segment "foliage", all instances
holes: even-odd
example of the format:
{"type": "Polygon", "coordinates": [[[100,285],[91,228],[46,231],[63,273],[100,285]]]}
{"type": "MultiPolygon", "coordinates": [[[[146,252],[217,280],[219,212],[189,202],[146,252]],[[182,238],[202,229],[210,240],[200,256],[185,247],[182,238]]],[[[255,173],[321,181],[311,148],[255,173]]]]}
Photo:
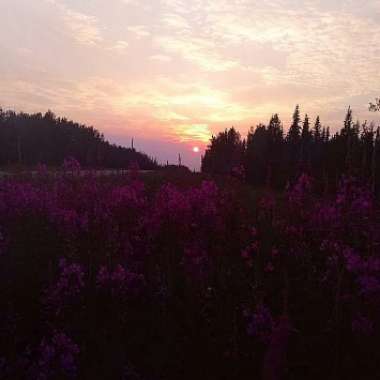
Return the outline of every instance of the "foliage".
{"type": "Polygon", "coordinates": [[[233,128],[223,131],[216,137],[213,136],[210,143],[210,149],[206,151],[202,161],[202,171],[219,174],[227,174],[231,172],[233,168],[240,164],[242,160],[244,149],[244,142],[241,142],[239,133],[233,128]]]}
{"type": "Polygon", "coordinates": [[[313,128],[310,128],[310,122],[307,114],[301,126],[301,120],[299,106],[294,111],[292,122],[287,134],[283,134],[283,127],[278,115],[273,115],[267,125],[260,124],[255,128],[251,128],[245,142],[234,129],[221,133],[212,139],[205,153],[202,164],[202,171],[207,173],[220,174],[232,174],[234,167],[244,166],[246,180],[251,184],[268,186],[283,189],[288,182],[292,181],[302,173],[307,173],[313,176],[319,187],[328,191],[336,188],[338,179],[343,175],[352,175],[366,182],[371,184],[376,194],[380,194],[380,129],[371,124],[354,122],[351,107],[347,112],[342,129],[330,137],[329,127],[322,127],[319,117],[316,118],[313,128]],[[225,138],[230,134],[235,137],[230,139],[225,138]],[[237,152],[234,156],[229,152],[237,152]]]}
{"type": "Polygon", "coordinates": [[[146,155],[137,151],[119,146],[110,144],[96,129],[70,121],[65,118],[58,118],[50,111],[43,115],[39,113],[35,114],[17,113],[10,111],[3,111],[0,107],[0,166],[16,164],[24,166],[35,166],[39,164],[44,164],[52,166],[60,166],[66,157],[73,156],[83,167],[128,168],[132,163],[137,163],[141,169],[154,169],[158,167],[157,163],[146,155]]]}
{"type": "MultiPolygon", "coordinates": [[[[130,176],[100,178],[79,175],[74,161],[68,160],[61,176],[51,177],[42,170],[37,177],[3,179],[0,184],[0,377],[6,379],[206,379],[289,378],[293,379],[350,378],[371,379],[379,377],[380,299],[380,230],[379,209],[369,189],[350,177],[343,178],[336,193],[322,196],[315,190],[316,180],[305,173],[288,187],[286,193],[276,194],[269,190],[251,199],[237,179],[218,185],[207,179],[195,185],[165,183],[150,189],[140,180],[137,171],[130,176]]],[[[273,118],[272,133],[281,136],[278,120],[273,118]]]]}

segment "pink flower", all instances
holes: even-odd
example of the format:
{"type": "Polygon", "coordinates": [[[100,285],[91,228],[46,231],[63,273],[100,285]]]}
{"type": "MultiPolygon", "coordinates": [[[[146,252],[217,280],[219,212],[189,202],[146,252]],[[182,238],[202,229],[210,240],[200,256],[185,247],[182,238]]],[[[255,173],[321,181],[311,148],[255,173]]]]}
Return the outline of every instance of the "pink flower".
{"type": "Polygon", "coordinates": [[[356,335],[361,336],[371,336],[373,332],[374,328],[372,321],[371,321],[367,318],[359,314],[357,315],[356,315],[352,322],[352,330],[356,335]]]}
{"type": "Polygon", "coordinates": [[[268,343],[269,341],[274,324],[272,316],[269,309],[266,306],[262,305],[257,307],[254,313],[248,316],[248,325],[247,329],[248,335],[256,337],[264,343],[268,343]]]}
{"type": "Polygon", "coordinates": [[[265,273],[266,272],[270,273],[274,271],[274,267],[272,263],[270,262],[266,265],[265,269],[265,273]]]}

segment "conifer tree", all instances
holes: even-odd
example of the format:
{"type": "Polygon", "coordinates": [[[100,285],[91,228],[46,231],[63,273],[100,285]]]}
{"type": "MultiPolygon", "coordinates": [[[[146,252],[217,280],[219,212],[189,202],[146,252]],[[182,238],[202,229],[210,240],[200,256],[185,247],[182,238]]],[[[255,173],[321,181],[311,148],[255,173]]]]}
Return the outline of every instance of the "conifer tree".
{"type": "Polygon", "coordinates": [[[313,137],[315,142],[319,142],[321,138],[321,127],[320,118],[321,117],[317,116],[314,126],[313,131],[313,137]]]}
{"type": "Polygon", "coordinates": [[[326,136],[326,128],[324,127],[322,128],[321,141],[324,142],[325,142],[326,136]]]}
{"type": "Polygon", "coordinates": [[[211,173],[228,174],[237,166],[241,165],[243,161],[243,156],[245,148],[245,142],[241,140],[239,133],[232,127],[228,131],[227,128],[224,132],[220,132],[217,136],[213,136],[209,145],[205,152],[202,162],[202,171],[211,173]]]}
{"type": "Polygon", "coordinates": [[[299,105],[296,105],[295,111],[294,111],[292,119],[292,123],[290,127],[288,132],[287,139],[289,143],[295,145],[299,143],[301,136],[301,130],[300,121],[301,123],[299,105]]]}
{"type": "Polygon", "coordinates": [[[341,132],[342,137],[344,138],[345,146],[345,168],[348,174],[352,174],[352,168],[353,170],[352,163],[353,165],[352,148],[353,123],[352,112],[350,105],[349,107],[346,114],[346,116],[344,122],[343,130],[341,132]]]}
{"type": "Polygon", "coordinates": [[[270,137],[274,140],[282,140],[283,136],[283,129],[281,121],[279,118],[278,114],[277,113],[273,115],[272,116],[268,126],[268,130],[270,137]]]}
{"type": "Polygon", "coordinates": [[[352,112],[350,105],[349,108],[348,108],[344,122],[344,128],[342,132],[344,133],[342,134],[348,135],[350,132],[352,128],[353,123],[352,112]]]}
{"type": "Polygon", "coordinates": [[[328,125],[326,128],[325,142],[328,143],[330,139],[330,128],[328,125]]]}
{"type": "Polygon", "coordinates": [[[310,145],[311,141],[311,137],[309,119],[308,115],[306,113],[302,128],[301,139],[302,142],[301,147],[301,159],[304,164],[308,162],[309,162],[310,156],[310,150],[311,146],[310,145]]]}
{"type": "Polygon", "coordinates": [[[303,123],[302,132],[302,139],[304,140],[308,140],[310,135],[310,128],[308,115],[306,113],[305,118],[303,123]]]}

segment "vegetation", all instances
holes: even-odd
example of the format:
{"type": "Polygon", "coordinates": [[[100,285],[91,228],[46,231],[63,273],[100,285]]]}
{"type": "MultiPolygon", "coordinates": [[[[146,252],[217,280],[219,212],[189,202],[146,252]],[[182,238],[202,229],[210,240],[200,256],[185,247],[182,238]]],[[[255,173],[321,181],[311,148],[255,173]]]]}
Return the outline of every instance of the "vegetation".
{"type": "MultiPolygon", "coordinates": [[[[162,380],[193,379],[218,380],[259,378],[265,380],[374,379],[380,377],[378,344],[380,336],[380,207],[373,191],[377,182],[379,133],[373,128],[353,123],[349,109],[343,129],[331,138],[318,119],[311,128],[307,117],[301,125],[297,106],[289,132],[285,137],[279,117],[274,115],[267,126],[259,125],[243,142],[233,128],[213,138],[203,160],[203,174],[192,173],[183,167],[171,167],[151,173],[139,173],[137,165],[125,174],[98,176],[90,170],[83,172],[78,160],[65,158],[62,169],[53,176],[40,164],[37,175],[8,176],[0,179],[0,378],[50,380],[83,379],[162,380]],[[273,188],[287,184],[285,191],[273,188]]],[[[59,130],[60,120],[48,115],[47,131],[59,130]]],[[[13,119],[9,114],[3,117],[3,126],[13,119]]],[[[76,133],[87,131],[86,127],[73,127],[76,133]]],[[[107,145],[102,138],[88,139],[107,145]]]]}
{"type": "Polygon", "coordinates": [[[39,113],[35,114],[17,113],[10,111],[3,111],[0,107],[0,167],[17,164],[26,167],[35,166],[39,164],[44,164],[57,167],[62,165],[65,158],[72,156],[83,166],[94,168],[127,168],[136,162],[141,169],[154,169],[158,167],[156,161],[132,148],[126,148],[111,144],[105,140],[103,135],[93,128],[70,121],[65,118],[58,118],[50,111],[43,115],[39,113]]]}
{"type": "Polygon", "coordinates": [[[42,170],[36,178],[8,178],[0,183],[0,286],[1,291],[0,372],[5,379],[31,378],[38,379],[193,379],[245,379],[252,376],[267,379],[290,378],[294,379],[347,378],[373,379],[378,375],[379,352],[376,348],[379,337],[380,299],[380,229],[379,210],[369,190],[350,178],[343,180],[335,196],[321,197],[314,189],[314,181],[304,174],[280,197],[269,191],[253,196],[238,180],[228,180],[218,187],[212,180],[200,181],[196,175],[186,174],[186,181],[193,175],[197,184],[145,184],[138,179],[138,172],[132,172],[129,176],[99,177],[79,175],[80,166],[67,161],[62,174],[54,179],[42,170]]]}
{"type": "Polygon", "coordinates": [[[246,139],[242,140],[238,132],[233,128],[220,133],[212,139],[202,161],[202,171],[210,174],[221,173],[230,174],[237,170],[246,176],[248,182],[255,185],[267,185],[283,189],[287,183],[293,180],[302,173],[306,173],[310,175],[316,180],[320,187],[335,188],[339,180],[343,174],[352,175],[366,183],[371,183],[377,194],[380,189],[380,129],[373,124],[354,122],[352,112],[349,107],[341,130],[330,136],[329,127],[322,126],[318,116],[311,127],[307,114],[302,123],[298,105],[293,113],[293,120],[286,135],[278,115],[274,114],[267,125],[261,124],[250,130],[246,139]]]}

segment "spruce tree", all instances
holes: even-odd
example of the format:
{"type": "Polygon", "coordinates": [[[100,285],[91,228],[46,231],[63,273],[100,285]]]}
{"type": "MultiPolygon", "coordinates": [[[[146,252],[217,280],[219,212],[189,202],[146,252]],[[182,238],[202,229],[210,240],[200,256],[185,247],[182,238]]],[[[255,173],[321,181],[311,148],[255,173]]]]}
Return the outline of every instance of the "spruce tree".
{"type": "Polygon", "coordinates": [[[321,138],[322,142],[325,142],[326,136],[326,128],[324,127],[323,126],[322,131],[321,138]]]}
{"type": "Polygon", "coordinates": [[[305,118],[303,123],[302,132],[302,140],[308,140],[310,135],[310,128],[308,115],[306,113],[305,118]]]}
{"type": "Polygon", "coordinates": [[[317,116],[314,126],[313,131],[313,137],[315,142],[316,142],[320,141],[321,137],[321,127],[320,118],[321,117],[317,116]]]}
{"type": "Polygon", "coordinates": [[[292,123],[289,129],[287,138],[289,143],[294,145],[299,143],[301,135],[301,128],[300,123],[301,121],[300,116],[299,105],[296,105],[295,111],[294,111],[292,119],[292,123]]]}
{"type": "Polygon", "coordinates": [[[328,143],[330,139],[330,128],[331,127],[327,126],[326,131],[325,142],[328,143]]]}
{"type": "Polygon", "coordinates": [[[352,128],[353,122],[352,115],[352,111],[350,105],[349,108],[348,108],[344,122],[344,128],[342,132],[344,135],[348,135],[350,132],[352,128]]]}
{"type": "Polygon", "coordinates": [[[351,107],[349,105],[346,115],[343,128],[341,132],[341,134],[344,140],[345,150],[345,169],[347,173],[351,175],[353,167],[352,146],[353,123],[351,107]]]}
{"type": "Polygon", "coordinates": [[[279,117],[277,113],[273,115],[272,116],[269,123],[268,128],[269,139],[270,139],[272,144],[276,145],[277,144],[282,143],[283,137],[283,129],[281,121],[279,117]]]}
{"type": "Polygon", "coordinates": [[[308,162],[309,162],[310,154],[310,147],[311,137],[309,119],[307,114],[306,113],[302,128],[301,139],[302,142],[301,147],[301,159],[304,164],[308,162]]]}

